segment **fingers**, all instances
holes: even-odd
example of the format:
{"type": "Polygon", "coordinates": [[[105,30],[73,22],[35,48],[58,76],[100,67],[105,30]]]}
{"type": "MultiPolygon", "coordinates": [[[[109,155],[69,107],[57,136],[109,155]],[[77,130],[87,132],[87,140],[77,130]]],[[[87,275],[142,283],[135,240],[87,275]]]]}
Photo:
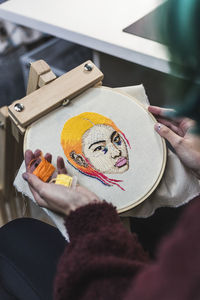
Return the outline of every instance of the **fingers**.
{"type": "Polygon", "coordinates": [[[46,186],[47,184],[42,181],[36,176],[32,174],[28,173],[25,173],[21,176],[27,181],[35,199],[39,204],[40,202],[42,206],[43,205],[47,204],[45,200],[45,195],[46,186]]]}
{"type": "Polygon", "coordinates": [[[23,180],[26,180],[32,188],[34,188],[35,191],[39,192],[43,187],[43,186],[45,183],[41,181],[38,177],[32,174],[28,173],[25,173],[21,176],[25,179],[23,180]]]}
{"type": "MultiPolygon", "coordinates": [[[[46,153],[44,157],[50,164],[52,160],[52,155],[50,153],[46,153]]],[[[35,158],[41,157],[40,156],[42,152],[41,150],[37,149],[34,153],[35,158]]]]}
{"type": "Polygon", "coordinates": [[[178,146],[183,140],[183,138],[172,131],[171,129],[164,125],[159,123],[158,122],[155,126],[155,130],[157,131],[159,135],[169,141],[169,142],[175,150],[178,146]]]}
{"type": "Polygon", "coordinates": [[[162,116],[162,108],[155,106],[149,106],[148,109],[148,111],[155,115],[160,116],[162,116]]]}
{"type": "MultiPolygon", "coordinates": [[[[36,201],[39,205],[50,209],[63,215],[68,215],[71,211],[76,209],[81,206],[85,205],[92,202],[98,202],[99,200],[97,196],[91,192],[84,188],[77,190],[73,190],[69,189],[64,186],[60,185],[56,185],[43,182],[34,175],[29,173],[23,173],[23,177],[29,184],[31,190],[36,201]]],[[[64,163],[62,159],[58,157],[58,162],[60,168],[63,169],[64,163]]]]}
{"type": "Polygon", "coordinates": [[[157,116],[165,116],[170,113],[172,112],[176,112],[174,111],[176,110],[163,108],[156,106],[149,106],[148,109],[148,111],[157,116]]]}
{"type": "Polygon", "coordinates": [[[50,164],[52,160],[52,155],[50,153],[46,153],[44,157],[50,164]]]}
{"type": "Polygon", "coordinates": [[[25,160],[26,170],[27,172],[27,168],[29,164],[31,161],[32,160],[34,159],[34,155],[32,151],[30,150],[26,150],[25,155],[25,160]]]}
{"type": "Polygon", "coordinates": [[[48,199],[54,198],[55,195],[52,195],[52,185],[47,183],[45,183],[42,181],[36,176],[32,174],[28,173],[24,173],[22,176],[28,183],[35,198],[36,195],[36,200],[43,201],[45,201],[47,204],[47,199],[50,200],[48,199]]]}
{"type": "Polygon", "coordinates": [[[23,173],[22,177],[26,180],[29,184],[30,189],[34,197],[34,198],[38,204],[40,206],[48,208],[49,206],[47,202],[41,196],[39,191],[43,188],[43,182],[37,178],[38,177],[34,175],[29,173],[23,173]]]}
{"type": "MultiPolygon", "coordinates": [[[[35,159],[39,158],[42,152],[40,151],[42,150],[36,149],[34,153],[30,150],[28,150],[30,149],[26,150],[25,155],[25,161],[26,169],[27,167],[33,159],[35,159]]],[[[44,158],[49,162],[51,163],[52,159],[52,155],[50,153],[46,153],[44,158]]]]}
{"type": "MultiPolygon", "coordinates": [[[[32,173],[34,170],[36,166],[35,165],[31,166],[30,166],[30,162],[35,159],[35,160],[39,159],[40,156],[42,152],[40,151],[42,150],[37,149],[34,153],[30,150],[27,150],[25,153],[25,158],[26,170],[27,172],[32,173]],[[29,165],[30,167],[28,168],[29,165]]],[[[66,171],[65,164],[63,158],[59,156],[57,159],[57,166],[58,174],[67,174],[67,169],[66,171]]],[[[52,155],[50,153],[46,153],[44,157],[50,164],[52,161],[52,155]]]]}
{"type": "Polygon", "coordinates": [[[57,161],[57,166],[58,174],[67,174],[67,171],[65,166],[64,161],[62,157],[58,156],[57,161]]]}
{"type": "Polygon", "coordinates": [[[161,117],[169,120],[173,122],[178,126],[180,125],[180,123],[186,118],[180,117],[176,117],[176,111],[173,109],[163,108],[155,106],[149,106],[148,109],[148,111],[152,113],[157,120],[159,116],[160,117],[161,117]]]}
{"type": "Polygon", "coordinates": [[[23,173],[23,178],[27,181],[35,199],[37,203],[41,206],[63,214],[64,213],[65,214],[68,208],[68,203],[70,199],[74,197],[74,192],[61,185],[57,185],[46,183],[43,182],[34,175],[29,173],[23,173]]]}
{"type": "Polygon", "coordinates": [[[34,156],[35,158],[39,158],[42,152],[40,151],[42,150],[37,149],[36,151],[35,149],[34,156]]]}
{"type": "Polygon", "coordinates": [[[156,118],[158,122],[168,127],[176,133],[182,137],[184,137],[187,132],[191,127],[195,126],[195,121],[188,118],[173,118],[173,112],[175,112],[175,110],[171,109],[167,109],[155,106],[149,106],[148,109],[148,111],[152,113],[156,118]]]}
{"type": "Polygon", "coordinates": [[[191,119],[187,118],[184,118],[180,124],[180,127],[184,133],[185,135],[187,131],[191,128],[195,126],[195,121],[191,119]]]}
{"type": "Polygon", "coordinates": [[[27,168],[32,160],[39,157],[41,153],[41,150],[37,149],[34,153],[30,150],[28,150],[30,149],[26,150],[25,155],[25,159],[26,171],[27,169],[27,168]]]}
{"type": "Polygon", "coordinates": [[[161,118],[157,118],[157,121],[162,124],[168,127],[169,128],[175,133],[181,136],[182,138],[185,134],[185,132],[180,127],[176,125],[176,123],[169,120],[168,120],[161,118]]]}
{"type": "MultiPolygon", "coordinates": [[[[36,176],[31,173],[33,172],[27,172],[23,174],[23,178],[28,182],[29,186],[35,200],[38,204],[38,205],[58,212],[65,213],[66,209],[67,206],[68,208],[67,200],[71,194],[72,192],[67,190],[65,187],[56,185],[49,184],[42,181],[36,176]],[[61,200],[59,205],[55,200],[60,198],[61,200]],[[64,209],[62,206],[62,201],[64,204],[64,209]]],[[[36,150],[34,153],[30,150],[25,151],[25,157],[26,167],[30,164],[31,160],[39,159],[41,152],[40,150],[36,150]]],[[[58,173],[67,174],[67,171],[65,167],[64,161],[62,157],[58,157],[57,160],[58,173]]],[[[48,152],[45,156],[46,160],[51,163],[52,159],[52,155],[48,152]]]]}

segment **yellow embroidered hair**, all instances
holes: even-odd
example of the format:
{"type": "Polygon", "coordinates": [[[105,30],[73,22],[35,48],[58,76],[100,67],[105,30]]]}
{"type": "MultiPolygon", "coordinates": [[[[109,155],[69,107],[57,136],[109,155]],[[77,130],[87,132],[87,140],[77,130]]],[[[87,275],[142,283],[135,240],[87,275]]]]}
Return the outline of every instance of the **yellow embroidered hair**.
{"type": "Polygon", "coordinates": [[[65,154],[67,158],[72,165],[76,165],[77,168],[80,168],[72,159],[70,156],[70,152],[74,151],[78,154],[79,154],[83,155],[82,150],[82,137],[86,131],[92,127],[97,124],[102,124],[111,126],[115,130],[119,132],[121,132],[111,119],[97,113],[89,112],[85,112],[73,117],[66,122],[63,128],[61,135],[61,144],[63,148],[65,154]]]}
{"type": "Polygon", "coordinates": [[[88,159],[84,155],[82,148],[82,138],[85,132],[91,128],[95,125],[101,124],[110,126],[116,131],[122,134],[129,146],[130,147],[129,141],[126,138],[124,134],[115,124],[112,120],[104,116],[97,113],[91,112],[85,112],[73,117],[66,122],[63,128],[61,135],[61,144],[69,163],[72,165],[82,173],[88,176],[95,178],[99,180],[104,184],[109,186],[116,185],[123,189],[117,182],[121,182],[121,180],[116,180],[109,178],[102,173],[96,170],[90,163],[88,159]],[[85,160],[85,163],[77,163],[73,158],[73,154],[82,156],[85,160]]]}

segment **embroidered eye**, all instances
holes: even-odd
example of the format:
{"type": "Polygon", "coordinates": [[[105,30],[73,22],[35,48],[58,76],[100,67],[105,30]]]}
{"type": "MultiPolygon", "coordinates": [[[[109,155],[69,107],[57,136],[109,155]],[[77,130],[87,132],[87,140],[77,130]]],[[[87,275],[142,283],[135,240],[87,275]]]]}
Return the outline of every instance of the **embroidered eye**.
{"type": "Polygon", "coordinates": [[[104,150],[104,146],[99,146],[95,148],[94,151],[95,153],[95,151],[99,151],[104,150]]]}
{"type": "Polygon", "coordinates": [[[121,139],[119,135],[118,135],[113,139],[115,140],[113,140],[115,144],[120,145],[121,145],[121,139]]]}
{"type": "Polygon", "coordinates": [[[105,147],[103,146],[99,146],[95,148],[94,151],[94,152],[97,151],[103,151],[105,155],[105,153],[109,150],[105,147]]]}

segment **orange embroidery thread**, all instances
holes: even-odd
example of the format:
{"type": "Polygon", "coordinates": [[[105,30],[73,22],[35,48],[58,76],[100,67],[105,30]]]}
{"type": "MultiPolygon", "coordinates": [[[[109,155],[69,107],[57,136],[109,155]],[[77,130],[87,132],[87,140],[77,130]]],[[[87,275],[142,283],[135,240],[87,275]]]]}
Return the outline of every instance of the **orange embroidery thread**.
{"type": "MultiPolygon", "coordinates": [[[[39,159],[41,159],[41,161],[34,171],[33,170],[33,174],[37,176],[38,178],[44,182],[47,182],[50,177],[51,177],[55,170],[55,167],[44,158],[45,157],[40,156],[39,159]]],[[[29,167],[33,164],[33,162],[37,160],[38,159],[35,159],[30,162],[29,167]]]]}

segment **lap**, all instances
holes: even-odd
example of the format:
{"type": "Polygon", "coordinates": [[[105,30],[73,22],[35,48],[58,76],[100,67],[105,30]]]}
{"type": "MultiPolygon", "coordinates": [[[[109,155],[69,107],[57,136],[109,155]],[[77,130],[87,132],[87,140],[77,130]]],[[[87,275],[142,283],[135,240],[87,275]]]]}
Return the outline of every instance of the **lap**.
{"type": "Polygon", "coordinates": [[[53,282],[56,271],[56,267],[60,256],[66,246],[66,242],[58,230],[52,226],[35,219],[23,218],[21,219],[17,219],[1,227],[0,232],[0,277],[4,287],[11,295],[16,294],[21,299],[52,299],[53,282]]]}

